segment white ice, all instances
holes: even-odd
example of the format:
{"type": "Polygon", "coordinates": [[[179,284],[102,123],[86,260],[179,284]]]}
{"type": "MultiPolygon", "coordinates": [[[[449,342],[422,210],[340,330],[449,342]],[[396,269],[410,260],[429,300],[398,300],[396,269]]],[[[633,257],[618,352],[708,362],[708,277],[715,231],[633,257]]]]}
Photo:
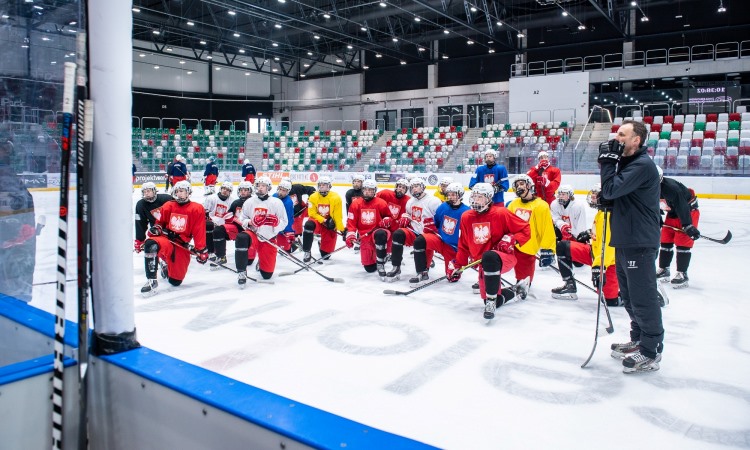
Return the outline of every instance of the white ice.
{"type": "MultiPolygon", "coordinates": [[[[633,448],[692,449],[750,447],[750,307],[744,281],[750,245],[750,201],[701,199],[700,232],[720,239],[729,228],[735,236],[727,246],[701,240],[696,242],[690,267],[690,288],[669,291],[671,304],[662,310],[666,332],[661,370],[650,374],[623,375],[621,362],[610,357],[609,344],[629,340],[627,313],[621,308],[610,309],[616,332],[608,336],[601,326],[597,350],[588,368],[579,368],[593,346],[597,300],[592,292],[579,288],[579,301],[552,300],[549,289],[561,285],[560,275],[549,269],[538,270],[528,299],[502,306],[493,321],[483,320],[480,296],[470,293],[476,274],[468,273],[456,284],[441,282],[406,296],[383,296],[383,289],[410,290],[407,279],[414,275],[413,260],[407,248],[402,280],[388,285],[362,269],[358,255],[348,248],[336,253],[331,261],[317,268],[321,273],[345,279],[345,284],[331,283],[311,272],[281,277],[277,274],[298,268],[279,256],[274,285],[251,284],[244,292],[238,289],[234,272],[212,272],[192,261],[184,285],[174,288],[163,282],[158,295],[144,300],[138,292],[145,281],[142,255],[133,254],[133,286],[138,340],[145,346],[233,378],[366,424],[440,447],[455,449],[539,448],[633,448]]],[[[38,250],[35,283],[55,281],[57,193],[34,192],[37,215],[48,215],[38,250]]],[[[32,305],[53,312],[55,284],[36,285],[32,305]]],[[[590,269],[581,267],[575,274],[579,280],[590,284],[590,269]]],[[[444,275],[439,259],[430,279],[444,275]]],[[[75,322],[75,307],[68,307],[67,317],[75,322]]],[[[198,187],[192,199],[202,202],[203,194],[198,187]]],[[[233,267],[233,243],[227,253],[233,267]]],[[[334,188],[343,196],[346,186],[334,188]]],[[[73,290],[68,305],[75,305],[73,290]]],[[[513,282],[512,271],[504,277],[513,282]]]]}

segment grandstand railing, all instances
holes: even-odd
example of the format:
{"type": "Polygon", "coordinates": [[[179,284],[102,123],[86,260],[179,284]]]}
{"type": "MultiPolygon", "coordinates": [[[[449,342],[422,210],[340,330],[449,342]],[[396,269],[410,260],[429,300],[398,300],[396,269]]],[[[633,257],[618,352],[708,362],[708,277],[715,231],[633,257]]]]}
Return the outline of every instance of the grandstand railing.
{"type": "Polygon", "coordinates": [[[750,39],[738,42],[725,42],[714,44],[699,44],[690,47],[686,46],[638,51],[576,57],[512,64],[510,68],[510,77],[515,78],[553,74],[653,66],[746,58],[750,57],[750,39]]]}

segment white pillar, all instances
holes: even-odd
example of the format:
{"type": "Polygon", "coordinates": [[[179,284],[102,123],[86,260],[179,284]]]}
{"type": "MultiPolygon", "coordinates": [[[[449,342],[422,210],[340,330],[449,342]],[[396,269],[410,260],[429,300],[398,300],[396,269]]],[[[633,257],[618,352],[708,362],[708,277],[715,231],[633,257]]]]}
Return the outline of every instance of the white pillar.
{"type": "Polygon", "coordinates": [[[123,0],[107,1],[88,1],[90,95],[95,105],[91,190],[92,255],[94,336],[91,349],[95,354],[119,352],[136,346],[134,317],[132,251],[133,217],[131,172],[132,162],[131,149],[132,9],[132,2],[123,0]]]}

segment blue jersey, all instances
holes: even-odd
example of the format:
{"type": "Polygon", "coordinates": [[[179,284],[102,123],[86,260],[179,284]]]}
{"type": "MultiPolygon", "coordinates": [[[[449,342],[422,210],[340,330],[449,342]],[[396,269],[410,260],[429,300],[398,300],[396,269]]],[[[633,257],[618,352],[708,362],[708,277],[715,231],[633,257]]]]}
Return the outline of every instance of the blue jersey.
{"type": "Polygon", "coordinates": [[[173,163],[170,174],[172,176],[183,176],[183,177],[187,176],[188,172],[186,165],[180,161],[178,161],[173,163]]]}
{"type": "Polygon", "coordinates": [[[443,242],[449,245],[456,251],[459,238],[460,220],[462,214],[470,209],[468,206],[462,203],[457,209],[453,209],[447,202],[443,202],[437,209],[434,217],[435,225],[443,242]]]}
{"type": "Polygon", "coordinates": [[[506,167],[500,164],[496,164],[491,167],[484,165],[477,168],[474,177],[472,177],[469,183],[469,188],[472,188],[475,184],[480,182],[489,183],[495,185],[499,185],[503,188],[494,195],[492,201],[496,204],[504,204],[504,192],[509,189],[508,173],[506,167]]]}
{"type": "MultiPolygon", "coordinates": [[[[291,197],[288,195],[281,199],[280,199],[283,205],[286,212],[287,218],[287,227],[278,234],[287,233],[294,233],[292,226],[294,222],[294,205],[291,197]]],[[[274,193],[273,197],[279,198],[278,193],[274,193]]]]}
{"type": "Polygon", "coordinates": [[[244,179],[248,174],[252,174],[254,176],[256,175],[256,171],[253,165],[249,163],[244,165],[243,164],[241,176],[244,179]]]}
{"type": "Polygon", "coordinates": [[[215,163],[211,162],[210,162],[206,165],[203,176],[205,177],[212,174],[218,177],[219,172],[218,168],[215,163]]]}

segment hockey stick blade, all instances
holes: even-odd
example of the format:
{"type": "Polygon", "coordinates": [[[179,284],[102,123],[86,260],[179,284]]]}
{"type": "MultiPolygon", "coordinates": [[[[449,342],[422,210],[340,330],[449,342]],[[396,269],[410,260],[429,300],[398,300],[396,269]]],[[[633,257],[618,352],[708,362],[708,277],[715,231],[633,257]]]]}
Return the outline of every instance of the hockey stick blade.
{"type": "MultiPolygon", "coordinates": [[[[730,230],[728,230],[724,238],[718,239],[707,236],[700,234],[700,238],[713,242],[715,242],[724,245],[731,241],[733,236],[730,230]]],[[[663,226],[674,230],[679,232],[686,233],[680,228],[667,225],[663,226]]]]}
{"type": "Polygon", "coordinates": [[[408,295],[409,293],[410,292],[398,291],[388,289],[383,291],[383,294],[388,295],[408,295]]]}

